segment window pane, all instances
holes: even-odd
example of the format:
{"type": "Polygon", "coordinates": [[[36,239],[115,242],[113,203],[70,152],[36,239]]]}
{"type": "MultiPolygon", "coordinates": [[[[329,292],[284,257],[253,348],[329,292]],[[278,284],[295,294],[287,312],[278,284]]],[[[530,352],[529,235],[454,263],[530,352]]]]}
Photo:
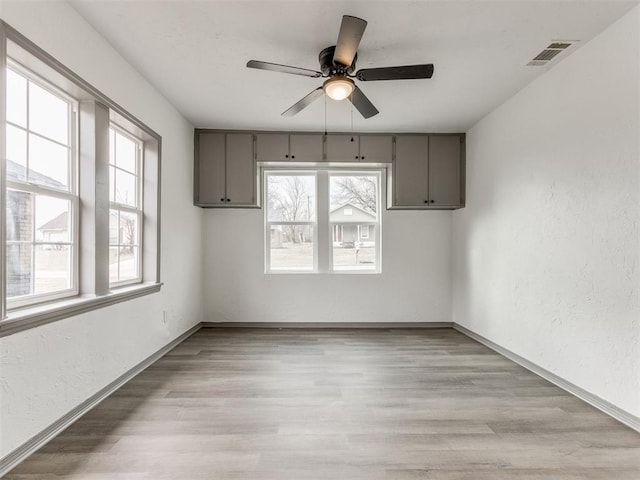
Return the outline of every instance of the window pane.
{"type": "Polygon", "coordinates": [[[135,279],[138,277],[138,260],[139,248],[131,246],[121,246],[119,250],[119,281],[125,281],[135,279]]]}
{"type": "Polygon", "coordinates": [[[115,176],[115,202],[130,206],[137,207],[136,186],[136,177],[129,173],[116,169],[115,176]]]}
{"type": "Polygon", "coordinates": [[[7,93],[6,116],[8,121],[25,128],[27,123],[27,117],[26,113],[27,109],[27,80],[22,76],[11,70],[7,70],[7,85],[6,89],[7,93]]]}
{"type": "Polygon", "coordinates": [[[374,175],[347,175],[343,176],[333,175],[330,178],[330,199],[332,215],[334,211],[341,209],[341,213],[345,216],[350,214],[354,221],[368,222],[377,220],[378,176],[374,175]],[[347,207],[346,212],[343,207],[347,207]]]}
{"type": "Polygon", "coordinates": [[[42,195],[36,195],[35,200],[35,216],[36,238],[37,242],[53,243],[62,242],[70,242],[71,237],[70,226],[71,206],[70,201],[42,195]]]}
{"type": "Polygon", "coordinates": [[[119,226],[120,230],[120,237],[119,241],[120,245],[138,245],[138,214],[121,211],[120,214],[119,226]]]}
{"type": "Polygon", "coordinates": [[[332,224],[333,254],[333,270],[376,270],[376,244],[375,225],[361,225],[354,223],[332,224]]]}
{"type": "Polygon", "coordinates": [[[68,190],[69,149],[35,135],[29,134],[29,181],[52,188],[63,190],[68,190]]]}
{"type": "Polygon", "coordinates": [[[71,247],[68,245],[35,245],[35,280],[34,285],[36,294],[49,293],[64,290],[71,288],[71,247]]]}
{"type": "Polygon", "coordinates": [[[314,262],[313,227],[305,225],[272,225],[270,231],[270,248],[271,270],[313,270],[314,262]]]}
{"type": "Polygon", "coordinates": [[[135,142],[121,134],[117,132],[115,134],[115,165],[134,174],[137,173],[136,164],[136,156],[137,146],[135,142]]]}
{"type": "Polygon", "coordinates": [[[7,191],[6,232],[7,241],[16,241],[31,242],[33,231],[33,213],[32,194],[26,192],[8,189],[7,191]]]}
{"type": "Polygon", "coordinates": [[[28,245],[6,245],[7,263],[7,297],[10,298],[32,294],[32,247],[29,243],[28,245]]]}
{"type": "Polygon", "coordinates": [[[118,261],[118,246],[114,247],[109,247],[109,279],[110,283],[118,282],[118,266],[119,268],[118,261]]]}
{"type": "Polygon", "coordinates": [[[315,175],[269,175],[267,180],[268,204],[268,221],[315,221],[316,198],[315,183],[315,175]]]}
{"type": "Polygon", "coordinates": [[[30,81],[29,86],[29,128],[33,131],[61,143],[68,145],[69,104],[65,101],[30,81]]]}
{"type": "Polygon", "coordinates": [[[27,136],[26,131],[7,124],[6,133],[7,177],[10,179],[26,180],[27,150],[27,136]]]}

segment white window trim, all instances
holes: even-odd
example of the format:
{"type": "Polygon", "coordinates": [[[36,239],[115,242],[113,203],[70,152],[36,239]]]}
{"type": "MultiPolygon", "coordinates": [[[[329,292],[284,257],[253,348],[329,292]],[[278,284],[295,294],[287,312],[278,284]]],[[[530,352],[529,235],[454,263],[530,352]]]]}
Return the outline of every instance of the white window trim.
{"type": "Polygon", "coordinates": [[[266,162],[259,163],[263,187],[264,225],[264,273],[269,275],[290,274],[332,274],[365,275],[382,273],[382,244],[381,240],[382,222],[382,213],[380,209],[385,193],[386,167],[361,165],[342,167],[334,165],[313,164],[315,165],[283,166],[266,162]],[[331,176],[354,175],[358,174],[377,175],[379,190],[377,198],[377,223],[370,223],[376,226],[374,237],[376,247],[375,260],[375,268],[362,269],[333,267],[333,227],[339,222],[329,222],[330,204],[329,185],[331,176]],[[301,175],[315,173],[316,177],[316,209],[315,222],[298,222],[268,221],[268,198],[267,179],[269,174],[275,174],[286,175],[301,175]],[[288,225],[286,224],[305,225],[313,225],[314,236],[314,269],[270,269],[270,244],[271,240],[270,231],[272,225],[288,225]],[[326,204],[323,208],[319,208],[322,204],[326,204]]]}
{"type": "MultiPolygon", "coordinates": [[[[143,183],[146,188],[142,205],[145,213],[142,224],[145,245],[143,254],[142,283],[110,289],[108,285],[108,264],[88,266],[83,255],[78,276],[79,293],[75,296],[7,311],[5,246],[6,242],[6,213],[4,208],[0,209],[0,275],[3,279],[0,283],[0,338],[34,327],[157,292],[161,289],[160,274],[160,200],[162,139],[158,134],[10,26],[0,19],[0,72],[4,72],[7,66],[9,51],[16,62],[23,64],[36,75],[42,76],[51,84],[64,87],[74,97],[78,98],[81,104],[94,102],[103,106],[112,121],[144,140],[143,183]],[[95,281],[85,284],[86,276],[93,276],[95,281]],[[104,276],[106,271],[107,281],[98,281],[97,275],[104,276]]],[[[0,109],[0,157],[6,158],[5,133],[6,116],[4,107],[0,109]]],[[[5,192],[7,187],[5,162],[0,160],[0,192],[5,192]]],[[[0,105],[6,105],[5,74],[0,74],[0,105]]],[[[81,200],[81,205],[77,212],[87,231],[81,200]]],[[[78,251],[98,247],[85,243],[78,246],[78,251]]],[[[84,136],[87,129],[82,127],[80,137],[84,136]]],[[[108,255],[108,238],[104,238],[106,249],[108,255]]],[[[82,194],[82,189],[76,182],[77,191],[82,194]]],[[[82,241],[83,232],[79,232],[82,241]]],[[[108,165],[108,154],[105,160],[108,165]]],[[[82,146],[77,151],[82,152],[82,146]]]]}

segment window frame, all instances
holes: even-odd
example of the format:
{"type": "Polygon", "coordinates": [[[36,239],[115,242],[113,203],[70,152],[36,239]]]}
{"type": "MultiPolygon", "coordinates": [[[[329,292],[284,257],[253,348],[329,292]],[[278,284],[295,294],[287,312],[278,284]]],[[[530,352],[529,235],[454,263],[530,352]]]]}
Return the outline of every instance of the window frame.
{"type": "MultiPolygon", "coordinates": [[[[374,232],[373,239],[375,246],[375,264],[374,268],[364,268],[360,269],[345,267],[336,268],[334,264],[333,231],[333,227],[337,225],[343,226],[344,223],[328,221],[332,242],[329,254],[329,265],[330,273],[339,274],[378,274],[382,273],[382,267],[381,263],[382,257],[381,235],[382,231],[382,210],[381,210],[384,186],[383,182],[386,176],[383,168],[347,168],[339,169],[333,168],[328,170],[328,201],[331,197],[330,190],[331,177],[336,176],[377,176],[376,211],[376,222],[364,223],[353,223],[359,232],[360,226],[365,224],[374,226],[374,232]]],[[[330,204],[327,211],[331,211],[330,204]]]]}
{"type": "MultiPolygon", "coordinates": [[[[289,274],[342,274],[382,274],[382,213],[381,208],[386,188],[387,171],[388,167],[379,164],[363,165],[310,164],[283,165],[276,162],[259,162],[262,190],[262,203],[264,207],[264,236],[263,240],[264,260],[264,273],[268,275],[289,274]],[[331,222],[329,216],[331,211],[330,198],[330,180],[332,176],[350,176],[364,176],[375,175],[377,179],[376,214],[377,221],[369,224],[375,226],[374,230],[375,252],[375,267],[365,269],[335,268],[333,264],[333,248],[334,226],[343,224],[331,222]],[[316,180],[315,222],[298,222],[270,221],[268,217],[268,177],[272,175],[308,175],[314,172],[316,180]],[[271,268],[271,225],[306,224],[313,225],[314,250],[313,269],[287,269],[271,268]]],[[[360,224],[356,223],[357,227],[360,228],[360,224]]]]}
{"type": "Polygon", "coordinates": [[[318,184],[318,177],[317,173],[310,170],[305,171],[293,170],[279,169],[277,170],[266,170],[263,175],[263,192],[265,192],[264,207],[264,220],[265,229],[264,233],[265,269],[265,273],[316,273],[318,269],[318,204],[317,200],[318,184]],[[268,183],[269,176],[304,176],[309,177],[313,176],[313,181],[315,189],[314,210],[313,220],[287,221],[273,220],[269,220],[268,183]],[[313,259],[311,268],[271,268],[271,228],[274,226],[297,226],[311,226],[313,233],[313,259]]]}
{"type": "MultiPolygon", "coordinates": [[[[77,125],[79,133],[74,144],[77,159],[75,185],[78,201],[73,214],[77,216],[75,233],[79,238],[76,250],[78,256],[76,282],[79,291],[63,298],[45,299],[41,302],[8,308],[7,296],[6,227],[6,206],[0,209],[0,338],[34,327],[160,291],[162,285],[160,274],[160,221],[162,137],[138,119],[2,20],[0,20],[0,105],[6,105],[6,69],[11,61],[20,64],[34,75],[45,80],[46,84],[60,89],[78,101],[77,125]],[[141,268],[141,281],[136,284],[109,286],[108,267],[108,224],[109,220],[108,175],[108,129],[111,121],[126,131],[144,141],[142,160],[143,176],[142,208],[144,213],[139,230],[143,247],[140,252],[141,268]]],[[[6,109],[0,107],[0,194],[4,195],[8,188],[6,162],[6,109]]]]}

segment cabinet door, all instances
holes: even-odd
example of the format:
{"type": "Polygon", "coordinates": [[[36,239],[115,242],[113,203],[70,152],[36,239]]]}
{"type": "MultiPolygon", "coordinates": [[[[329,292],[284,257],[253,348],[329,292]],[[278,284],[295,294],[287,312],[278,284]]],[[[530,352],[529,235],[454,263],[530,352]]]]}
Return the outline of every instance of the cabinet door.
{"type": "Polygon", "coordinates": [[[357,135],[327,135],[326,140],[326,161],[331,162],[357,162],[359,159],[359,139],[357,135]]]}
{"type": "Polygon", "coordinates": [[[290,158],[292,161],[315,162],[321,162],[323,159],[323,136],[320,134],[290,134],[290,158]]]}
{"type": "Polygon", "coordinates": [[[376,163],[391,162],[393,154],[393,137],[390,135],[360,135],[360,161],[365,162],[372,162],[376,163]]]}
{"type": "Polygon", "coordinates": [[[197,187],[197,191],[195,201],[196,205],[208,206],[213,205],[223,205],[225,201],[225,133],[217,133],[197,132],[197,163],[195,183],[197,187]]]}
{"type": "Polygon", "coordinates": [[[232,206],[251,206],[256,205],[256,191],[255,187],[256,179],[253,157],[253,134],[226,134],[226,195],[227,205],[232,206]]]}
{"type": "Polygon", "coordinates": [[[257,161],[289,161],[289,135],[285,133],[262,133],[256,135],[256,157],[257,161]]]}
{"type": "Polygon", "coordinates": [[[428,148],[429,138],[425,135],[398,135],[396,139],[396,156],[393,170],[394,206],[424,207],[428,205],[428,148]]]}
{"type": "Polygon", "coordinates": [[[450,206],[456,206],[461,204],[460,191],[461,140],[461,137],[457,135],[438,135],[429,137],[429,195],[430,205],[435,206],[445,205],[450,206]]]}

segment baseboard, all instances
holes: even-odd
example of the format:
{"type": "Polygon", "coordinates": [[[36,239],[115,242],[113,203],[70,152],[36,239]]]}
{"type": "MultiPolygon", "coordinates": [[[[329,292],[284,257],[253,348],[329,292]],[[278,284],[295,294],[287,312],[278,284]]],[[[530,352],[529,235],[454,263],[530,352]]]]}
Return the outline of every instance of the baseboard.
{"type": "Polygon", "coordinates": [[[475,340],[503,356],[536,374],[591,405],[636,431],[640,432],[640,418],[631,414],[594,394],[589,392],[528,360],[480,335],[458,324],[453,323],[453,328],[463,334],[475,340]]]}
{"type": "Polygon", "coordinates": [[[71,424],[94,407],[124,384],[201,328],[201,324],[197,324],[141,362],[130,369],[115,380],[80,404],[39,433],[11,452],[0,460],[0,477],[2,477],[22,461],[60,433],[71,424]]]}
{"type": "Polygon", "coordinates": [[[385,329],[402,328],[453,328],[453,322],[202,322],[202,328],[275,328],[279,329],[286,328],[298,328],[321,329],[325,328],[336,329],[381,328],[385,329]]]}

